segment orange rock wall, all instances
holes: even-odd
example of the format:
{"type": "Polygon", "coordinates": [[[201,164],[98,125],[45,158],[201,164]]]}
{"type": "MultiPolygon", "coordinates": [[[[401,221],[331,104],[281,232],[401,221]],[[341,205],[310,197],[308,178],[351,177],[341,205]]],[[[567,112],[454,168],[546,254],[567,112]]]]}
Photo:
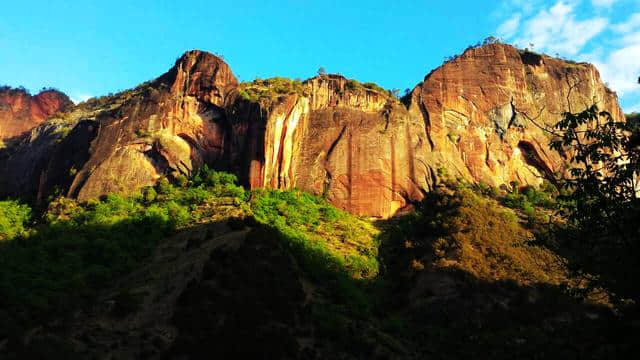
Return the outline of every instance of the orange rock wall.
{"type": "Polygon", "coordinates": [[[43,91],[34,96],[29,95],[26,91],[16,89],[4,88],[0,90],[0,141],[17,137],[29,131],[57,112],[66,110],[73,105],[67,96],[55,90],[49,90],[43,91]]]}

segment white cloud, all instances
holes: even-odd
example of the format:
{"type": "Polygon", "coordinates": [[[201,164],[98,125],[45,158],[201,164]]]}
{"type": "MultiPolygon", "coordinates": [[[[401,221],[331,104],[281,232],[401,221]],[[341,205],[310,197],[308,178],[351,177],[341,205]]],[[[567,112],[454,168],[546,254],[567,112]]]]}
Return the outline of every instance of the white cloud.
{"type": "Polygon", "coordinates": [[[75,94],[77,95],[73,95],[69,98],[75,103],[73,104],[78,104],[87,100],[93,97],[92,95],[84,94],[75,94]]]}
{"type": "Polygon", "coordinates": [[[593,6],[598,7],[607,7],[605,8],[611,7],[616,0],[593,0],[591,1],[593,5],[593,6]]]}
{"type": "Polygon", "coordinates": [[[534,43],[534,50],[554,54],[558,53],[572,58],[593,63],[599,69],[602,78],[620,97],[622,104],[634,105],[625,107],[625,111],[640,111],[640,87],[637,83],[640,72],[640,14],[637,9],[627,9],[628,17],[623,21],[618,20],[611,24],[615,14],[605,10],[616,4],[617,0],[557,0],[551,4],[545,5],[538,2],[529,14],[521,10],[514,10],[514,6],[523,2],[519,0],[510,0],[511,12],[503,12],[497,32],[503,38],[521,47],[528,47],[534,43]]]}
{"type": "Polygon", "coordinates": [[[640,62],[636,59],[640,59],[640,42],[620,48],[612,52],[608,56],[603,59],[589,59],[599,70],[603,79],[608,82],[610,86],[622,96],[640,91],[637,80],[640,75],[640,62]]]}
{"type": "Polygon", "coordinates": [[[510,14],[515,12],[524,14],[525,16],[529,15],[535,11],[538,7],[542,0],[504,0],[506,1],[501,1],[497,8],[490,14],[491,17],[496,18],[504,18],[505,14],[510,14]]]}
{"type": "Polygon", "coordinates": [[[625,22],[618,24],[612,26],[612,29],[617,32],[622,33],[627,33],[632,31],[640,27],[640,13],[636,13],[631,15],[629,19],[625,22]]]}
{"type": "Polygon", "coordinates": [[[635,13],[630,16],[628,20],[620,24],[612,26],[612,30],[616,33],[614,37],[613,49],[610,49],[607,55],[597,54],[585,55],[584,59],[593,63],[599,70],[603,79],[622,97],[640,94],[640,87],[637,83],[638,76],[640,76],[640,40],[640,13],[635,13]]]}
{"type": "Polygon", "coordinates": [[[564,1],[558,1],[554,6],[549,9],[542,9],[533,17],[528,20],[524,23],[523,32],[515,40],[516,44],[525,47],[529,44],[534,44],[535,48],[552,53],[559,53],[573,56],[579,53],[583,48],[587,42],[602,32],[606,27],[608,23],[608,19],[602,17],[598,17],[582,20],[576,20],[574,13],[575,4],[564,1]]]}
{"type": "Polygon", "coordinates": [[[497,36],[500,38],[512,38],[516,33],[519,27],[520,23],[521,15],[518,13],[509,19],[504,22],[498,27],[497,32],[497,36]]]}

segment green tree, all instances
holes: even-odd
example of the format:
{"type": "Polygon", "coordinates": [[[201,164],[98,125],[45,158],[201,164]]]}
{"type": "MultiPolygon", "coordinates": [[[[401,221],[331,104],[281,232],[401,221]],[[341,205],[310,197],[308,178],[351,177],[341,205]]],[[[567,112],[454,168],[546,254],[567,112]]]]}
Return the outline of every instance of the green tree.
{"type": "Polygon", "coordinates": [[[570,165],[569,176],[560,181],[565,194],[559,197],[562,204],[561,214],[566,220],[566,224],[561,231],[562,245],[572,255],[570,259],[578,273],[589,274],[592,286],[604,287],[612,293],[614,300],[633,299],[637,304],[640,299],[640,290],[636,281],[640,272],[640,200],[639,196],[640,152],[634,144],[633,128],[630,122],[616,120],[607,111],[600,111],[595,105],[579,113],[565,113],[563,119],[555,125],[556,137],[551,143],[551,148],[568,158],[570,165]]]}

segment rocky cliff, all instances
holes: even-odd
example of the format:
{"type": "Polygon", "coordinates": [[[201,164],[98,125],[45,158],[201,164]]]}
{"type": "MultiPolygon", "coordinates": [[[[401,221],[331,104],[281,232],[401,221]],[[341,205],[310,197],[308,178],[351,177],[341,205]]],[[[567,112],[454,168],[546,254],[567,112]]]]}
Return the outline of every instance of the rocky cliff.
{"type": "Polygon", "coordinates": [[[204,162],[217,169],[233,171],[250,187],[297,188],[323,195],[335,205],[361,215],[388,217],[420,200],[438,182],[438,172],[497,186],[515,181],[524,184],[538,184],[563,168],[564,160],[547,149],[550,136],[548,128],[560,119],[564,111],[578,111],[595,102],[618,119],[623,118],[616,96],[604,86],[595,67],[522,51],[508,45],[492,44],[470,49],[432,72],[402,102],[373,84],[364,84],[336,75],[323,75],[301,82],[278,78],[239,84],[226,63],[212,54],[196,51],[186,52],[168,72],[155,80],[115,96],[80,105],[71,111],[36,128],[18,145],[0,152],[0,170],[12,175],[1,178],[2,195],[30,195],[39,198],[58,191],[84,200],[110,192],[128,193],[155,182],[163,176],[175,179],[189,176],[204,162]],[[39,151],[27,150],[37,145],[39,151]]]}
{"type": "Polygon", "coordinates": [[[56,90],[45,90],[33,96],[23,89],[15,89],[7,87],[0,87],[0,141],[11,139],[23,134],[29,131],[57,112],[68,110],[73,104],[66,95],[56,90]]]}
{"type": "Polygon", "coordinates": [[[235,151],[242,157],[250,156],[252,158],[234,162],[250,172],[245,176],[252,187],[291,188],[297,187],[326,197],[335,205],[358,214],[385,217],[408,205],[411,199],[421,199],[432,180],[432,175],[424,163],[426,140],[425,128],[420,118],[411,117],[405,106],[385,91],[370,88],[338,75],[323,75],[305,81],[295,93],[274,97],[262,97],[254,101],[241,99],[235,104],[236,111],[231,112],[232,129],[245,128],[237,124],[253,124],[256,128],[241,134],[249,140],[246,151],[235,151]],[[255,109],[254,113],[248,112],[244,108],[255,109]]]}
{"type": "Polygon", "coordinates": [[[564,160],[556,153],[549,150],[550,131],[566,111],[578,112],[595,103],[603,110],[608,110],[617,121],[624,119],[615,94],[604,85],[596,68],[591,64],[566,61],[517,49],[509,45],[492,44],[481,47],[469,49],[460,56],[448,62],[425,77],[424,81],[413,90],[411,97],[411,108],[414,113],[423,113],[432,147],[428,155],[430,166],[446,169],[450,174],[474,181],[483,181],[496,187],[516,180],[522,184],[538,185],[545,178],[551,178],[554,173],[563,170],[564,160]]]}

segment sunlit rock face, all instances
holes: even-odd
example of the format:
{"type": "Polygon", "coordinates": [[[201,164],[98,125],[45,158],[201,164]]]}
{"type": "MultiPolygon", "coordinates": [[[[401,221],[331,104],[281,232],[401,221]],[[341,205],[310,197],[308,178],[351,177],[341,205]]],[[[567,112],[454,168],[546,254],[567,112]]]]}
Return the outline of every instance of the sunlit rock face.
{"type": "Polygon", "coordinates": [[[55,192],[86,200],[111,192],[126,194],[155,183],[163,176],[173,179],[190,176],[203,164],[237,174],[243,184],[251,188],[300,189],[325,197],[336,206],[360,215],[386,218],[410,207],[436,185],[440,173],[497,186],[513,182],[536,185],[563,169],[565,161],[547,146],[552,135],[547,131],[568,111],[577,112],[594,103],[620,121],[623,117],[615,94],[604,86],[595,67],[520,51],[508,45],[492,44],[470,50],[427,75],[403,103],[382,89],[348,80],[338,75],[323,75],[312,78],[284,92],[262,89],[267,96],[247,97],[226,63],[214,55],[199,51],[186,52],[167,73],[134,89],[72,108],[59,119],[51,119],[22,136],[18,145],[0,151],[0,169],[9,175],[0,176],[0,196],[19,195],[41,199],[55,192]]]}
{"type": "Polygon", "coordinates": [[[411,108],[414,113],[422,112],[433,148],[429,155],[429,165],[436,168],[444,168],[450,175],[459,176],[471,181],[481,181],[497,186],[514,181],[524,184],[537,185],[555,172],[563,170],[564,160],[555,152],[550,150],[548,144],[553,135],[544,129],[552,129],[566,111],[581,111],[595,103],[603,110],[609,111],[616,120],[623,120],[623,114],[618,104],[616,95],[603,84],[596,68],[590,64],[570,62],[519,50],[509,45],[493,44],[467,50],[460,56],[432,72],[413,90],[411,108]]]}
{"type": "Polygon", "coordinates": [[[229,92],[238,84],[226,63],[216,57],[199,51],[191,51],[182,56],[171,70],[154,81],[136,91],[119,108],[102,114],[96,119],[101,129],[91,145],[91,156],[75,177],[68,193],[81,199],[87,199],[111,192],[128,193],[147,185],[152,185],[162,176],[188,176],[205,162],[216,162],[222,158],[224,143],[224,111],[222,107],[229,92]]]}
{"type": "Polygon", "coordinates": [[[424,154],[427,149],[424,122],[419,118],[411,117],[406,108],[399,101],[385,93],[360,87],[349,88],[347,78],[331,75],[313,78],[304,82],[305,90],[300,94],[292,94],[283,99],[258,105],[241,99],[239,109],[233,110],[232,129],[242,129],[242,135],[236,137],[249,139],[246,151],[236,152],[251,157],[239,162],[249,172],[245,177],[251,186],[284,189],[299,188],[325,197],[336,206],[361,215],[387,217],[410,205],[411,201],[422,199],[432,180],[432,174],[424,162],[424,154]],[[257,118],[260,125],[252,127],[257,118]]]}
{"type": "Polygon", "coordinates": [[[29,131],[57,112],[69,109],[73,104],[65,94],[55,90],[45,90],[34,96],[21,89],[14,89],[6,87],[0,87],[0,141],[7,140],[17,137],[29,131]]]}

